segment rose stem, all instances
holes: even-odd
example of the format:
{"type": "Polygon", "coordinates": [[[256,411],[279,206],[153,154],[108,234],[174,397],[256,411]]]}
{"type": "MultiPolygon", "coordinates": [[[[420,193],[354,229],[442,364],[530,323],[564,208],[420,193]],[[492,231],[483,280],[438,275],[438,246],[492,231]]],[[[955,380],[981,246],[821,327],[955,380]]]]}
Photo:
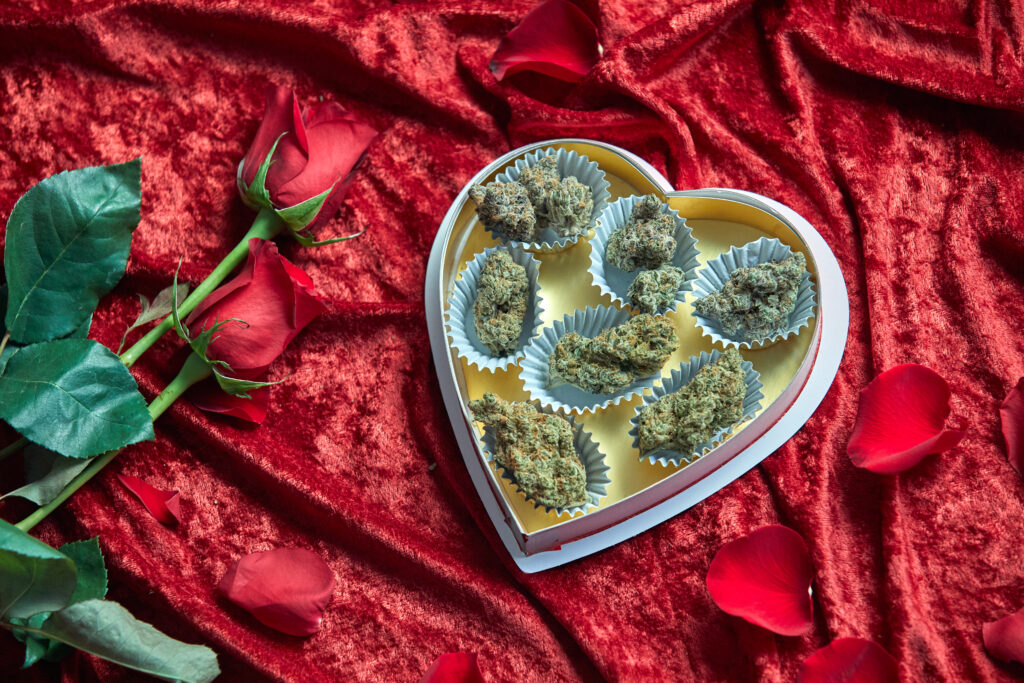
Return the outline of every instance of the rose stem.
{"type": "MultiPolygon", "coordinates": [[[[191,353],[178,374],[149,405],[149,412],[154,422],[178,398],[191,386],[211,374],[211,369],[197,354],[191,353]]],[[[37,510],[15,525],[21,530],[27,532],[44,519],[116,457],[122,449],[118,449],[105,452],[98,457],[84,470],[71,481],[52,501],[37,510]]]]}
{"type": "MultiPolygon", "coordinates": [[[[249,251],[248,244],[251,238],[269,239],[280,233],[285,227],[285,223],[270,208],[262,208],[257,215],[251,228],[237,245],[231,251],[179,306],[179,315],[183,317],[191,312],[239,266],[247,259],[249,251]]],[[[130,367],[162,336],[173,327],[172,316],[167,316],[131,347],[119,356],[126,367],[130,367]]]]}
{"type": "MultiPolygon", "coordinates": [[[[196,308],[200,302],[223,282],[248,256],[248,241],[253,238],[269,239],[280,233],[286,225],[271,209],[263,208],[258,213],[250,229],[243,238],[199,286],[179,305],[179,314],[183,317],[196,308]]],[[[130,367],[161,337],[173,327],[172,316],[168,316],[120,356],[124,365],[130,367]]],[[[22,437],[0,450],[0,461],[22,450],[29,443],[26,438],[22,437]]],[[[0,341],[0,354],[6,344],[9,334],[0,341]]]]}

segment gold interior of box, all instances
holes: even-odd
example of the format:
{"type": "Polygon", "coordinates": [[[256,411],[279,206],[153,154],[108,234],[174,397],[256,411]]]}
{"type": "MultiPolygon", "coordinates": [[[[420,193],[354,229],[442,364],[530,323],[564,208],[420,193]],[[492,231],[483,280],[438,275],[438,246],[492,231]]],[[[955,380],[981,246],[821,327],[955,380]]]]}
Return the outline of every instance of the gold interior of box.
{"type": "MultiPolygon", "coordinates": [[[[806,255],[813,282],[818,278],[811,256],[798,236],[774,217],[753,207],[728,200],[700,197],[672,197],[668,204],[687,220],[697,241],[700,266],[729,249],[766,236],[775,238],[806,255]]],[[[639,396],[607,409],[575,417],[592,434],[610,469],[607,473],[611,482],[600,506],[608,507],[658,482],[686,466],[665,466],[640,460],[629,436],[630,422],[642,400],[639,396]]],[[[590,263],[590,242],[582,239],[574,246],[560,253],[534,254],[541,263],[539,281],[543,307],[544,325],[586,306],[613,305],[610,296],[602,295],[588,271],[590,263]]],[[[764,385],[761,411],[777,399],[794,377],[811,343],[817,316],[798,335],[760,350],[741,349],[741,356],[752,362],[764,385]]],[[[450,295],[452,284],[475,254],[499,243],[477,221],[473,202],[468,200],[457,218],[449,240],[444,274],[446,302],[450,295]]],[[[612,200],[633,194],[661,193],[641,171],[624,158],[600,146],[576,143],[563,145],[597,162],[608,177],[612,200]]],[[[453,366],[463,376],[455,378],[467,403],[490,391],[507,400],[529,400],[516,367],[493,373],[472,366],[452,352],[453,366]]],[[[686,302],[670,315],[681,343],[662,370],[663,378],[691,356],[714,349],[709,337],[703,336],[691,314],[693,295],[688,293],[686,302]]],[[[523,532],[534,533],[570,519],[535,507],[490,465],[523,532]]],[[[749,421],[734,429],[734,435],[749,425],[749,421]]],[[[477,440],[483,433],[478,424],[477,440]]],[[[703,457],[714,457],[714,449],[703,457]]]]}

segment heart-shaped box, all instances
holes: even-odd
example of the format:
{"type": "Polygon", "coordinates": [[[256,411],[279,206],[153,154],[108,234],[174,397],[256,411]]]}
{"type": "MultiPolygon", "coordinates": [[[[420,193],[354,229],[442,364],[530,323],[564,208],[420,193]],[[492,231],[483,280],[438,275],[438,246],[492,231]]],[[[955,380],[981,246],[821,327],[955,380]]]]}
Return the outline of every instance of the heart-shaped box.
{"type": "MultiPolygon", "coordinates": [[[[521,571],[530,573],[561,565],[609,547],[675,516],[742,476],[790,438],[813,414],[835,377],[845,348],[849,319],[848,293],[837,260],[819,233],[792,209],[755,193],[729,189],[675,190],[651,165],[626,150],[601,142],[582,139],[557,139],[520,147],[495,160],[470,180],[455,199],[436,236],[428,265],[425,290],[426,313],[433,355],[445,405],[470,477],[505,547],[521,571]],[[639,396],[581,418],[610,464],[608,494],[597,507],[568,518],[537,508],[487,461],[483,451],[483,431],[468,411],[468,402],[488,391],[508,400],[528,400],[517,366],[491,374],[463,361],[450,343],[445,330],[446,305],[459,274],[473,255],[499,243],[477,221],[474,202],[467,197],[471,185],[488,182],[519,157],[543,147],[566,148],[597,162],[610,182],[611,200],[634,194],[658,194],[689,223],[697,240],[701,265],[730,249],[763,237],[773,237],[804,255],[819,296],[816,316],[797,335],[762,349],[742,351],[745,359],[753,362],[764,383],[762,409],[713,449],[689,464],[667,466],[640,459],[629,435],[630,421],[643,398],[639,396]]],[[[584,239],[564,252],[538,254],[545,326],[579,308],[613,304],[590,279],[590,239],[584,239]]],[[[662,378],[691,356],[716,348],[710,338],[702,335],[693,317],[692,294],[670,315],[680,339],[680,347],[663,367],[662,378]]]]}

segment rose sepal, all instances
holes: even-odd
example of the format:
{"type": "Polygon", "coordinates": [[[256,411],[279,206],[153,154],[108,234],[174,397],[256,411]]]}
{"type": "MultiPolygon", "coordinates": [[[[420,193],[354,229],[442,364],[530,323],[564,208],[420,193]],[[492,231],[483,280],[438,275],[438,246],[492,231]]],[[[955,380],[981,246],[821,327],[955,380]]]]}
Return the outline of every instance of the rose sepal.
{"type": "Polygon", "coordinates": [[[271,147],[258,169],[251,184],[246,185],[243,176],[243,167],[247,158],[243,158],[239,164],[236,175],[236,183],[243,202],[249,207],[255,210],[265,207],[277,210],[273,205],[269,192],[266,187],[266,179],[273,156],[280,141],[287,133],[281,133],[271,147]]]}

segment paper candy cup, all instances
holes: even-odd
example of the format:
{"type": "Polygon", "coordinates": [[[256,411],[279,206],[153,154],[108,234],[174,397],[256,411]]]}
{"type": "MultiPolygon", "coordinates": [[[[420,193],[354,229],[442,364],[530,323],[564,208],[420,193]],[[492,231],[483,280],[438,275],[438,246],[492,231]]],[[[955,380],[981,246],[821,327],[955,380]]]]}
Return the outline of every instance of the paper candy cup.
{"type": "MultiPolygon", "coordinates": [[[[605,255],[609,238],[614,231],[626,224],[635,205],[643,197],[635,195],[621,198],[609,204],[601,214],[593,237],[590,241],[591,248],[589,272],[595,285],[618,305],[629,305],[632,311],[638,310],[629,302],[628,289],[641,270],[626,272],[607,262],[605,255]]],[[[670,264],[682,270],[685,276],[672,303],[666,308],[654,312],[659,315],[676,308],[685,298],[685,293],[691,289],[699,265],[698,258],[697,240],[692,236],[692,230],[678,213],[663,203],[661,211],[674,217],[676,224],[675,238],[677,243],[676,251],[670,264]]]]}
{"type": "MultiPolygon", "coordinates": [[[[586,472],[586,487],[588,502],[584,505],[565,508],[553,508],[542,504],[528,497],[527,500],[537,508],[544,508],[546,512],[555,511],[559,517],[565,515],[572,516],[578,512],[596,508],[602,498],[607,495],[607,489],[610,479],[607,474],[610,468],[606,465],[604,456],[597,447],[590,433],[585,430],[569,416],[569,420],[573,427],[575,450],[586,472]]],[[[489,463],[494,461],[496,435],[492,427],[488,425],[484,430],[484,453],[489,463]]],[[[518,491],[525,493],[511,474],[495,463],[496,468],[503,478],[513,483],[518,491]]],[[[552,412],[542,408],[541,412],[552,412]]]]}
{"type": "Polygon", "coordinates": [[[525,348],[542,323],[542,301],[539,294],[539,261],[520,247],[491,247],[475,255],[462,272],[461,279],[456,280],[446,308],[446,327],[449,340],[459,356],[482,370],[494,371],[507,369],[525,356],[525,348]],[[530,284],[530,292],[522,331],[515,351],[511,354],[499,357],[493,356],[490,350],[479,341],[475,329],[473,309],[480,277],[484,262],[489,255],[500,250],[508,252],[514,262],[524,267],[530,284]]]}
{"type": "MultiPolygon", "coordinates": [[[[710,261],[698,271],[696,279],[693,284],[693,294],[695,298],[701,298],[721,289],[730,278],[732,272],[738,268],[754,266],[772,261],[776,262],[786,259],[792,254],[792,250],[775,238],[762,238],[739,247],[731,247],[729,251],[710,261]]],[[[796,305],[789,317],[788,324],[771,335],[756,339],[743,339],[731,337],[725,333],[717,319],[700,316],[694,307],[693,315],[703,335],[724,346],[753,349],[763,348],[796,334],[814,317],[816,304],[815,290],[809,273],[805,271],[798,289],[796,305]]]]}
{"type": "Polygon", "coordinates": [[[593,412],[632,398],[655,384],[660,373],[641,378],[614,394],[597,394],[586,392],[572,384],[564,384],[554,388],[548,388],[548,377],[549,359],[561,337],[570,332],[577,332],[584,337],[592,338],[605,329],[625,323],[630,317],[627,311],[613,307],[601,306],[578,310],[542,329],[526,348],[526,354],[521,363],[520,377],[531,399],[537,401],[544,407],[569,414],[581,414],[585,411],[593,412]]]}
{"type": "Polygon", "coordinates": [[[508,182],[518,179],[523,169],[534,166],[542,157],[554,155],[557,161],[557,167],[561,178],[575,176],[579,182],[591,188],[594,206],[590,225],[579,235],[560,237],[553,229],[547,228],[541,231],[541,239],[536,242],[528,242],[509,240],[498,228],[486,228],[494,238],[509,246],[518,246],[528,251],[539,252],[557,252],[571,247],[593,227],[610,198],[609,185],[604,173],[597,164],[586,157],[564,149],[546,148],[533,151],[513,163],[495,177],[496,182],[508,182]]]}
{"type": "MultiPolygon", "coordinates": [[[[674,450],[655,451],[648,454],[640,454],[640,460],[647,460],[652,464],[659,463],[664,466],[677,465],[683,462],[691,463],[719,444],[734,430],[737,425],[754,416],[761,406],[763,384],[758,373],[750,361],[743,361],[741,367],[745,372],[746,393],[743,404],[743,415],[739,422],[719,430],[707,441],[700,445],[691,453],[684,453],[674,450]]],[[[653,390],[652,394],[644,397],[642,405],[636,407],[635,416],[631,419],[632,428],[629,433],[633,438],[633,446],[639,453],[639,417],[643,407],[654,403],[662,397],[676,392],[689,383],[701,368],[717,360],[723,353],[715,348],[710,354],[702,351],[699,356],[691,356],[688,362],[684,362],[658,385],[653,390]]]]}

